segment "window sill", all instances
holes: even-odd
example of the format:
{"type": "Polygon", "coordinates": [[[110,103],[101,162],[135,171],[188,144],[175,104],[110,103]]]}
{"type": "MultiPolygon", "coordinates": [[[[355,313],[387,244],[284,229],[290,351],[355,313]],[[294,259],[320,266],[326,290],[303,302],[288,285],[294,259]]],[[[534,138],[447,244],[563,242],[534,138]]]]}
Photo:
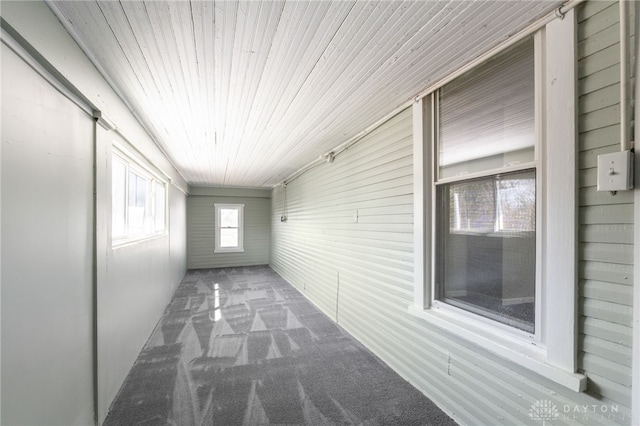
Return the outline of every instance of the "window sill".
{"type": "Polygon", "coordinates": [[[477,230],[452,230],[449,234],[456,235],[475,236],[494,237],[505,238],[526,237],[530,237],[536,234],[534,231],[490,231],[492,232],[477,230]]]}
{"type": "Polygon", "coordinates": [[[223,249],[216,249],[214,250],[214,254],[233,253],[243,253],[245,249],[241,248],[225,248],[223,249]]]}
{"type": "Polygon", "coordinates": [[[585,375],[564,370],[548,363],[546,359],[546,350],[531,339],[527,339],[526,333],[512,332],[506,332],[499,327],[487,327],[484,321],[471,321],[467,318],[463,318],[458,314],[449,310],[434,306],[429,309],[424,310],[414,305],[409,305],[409,313],[422,319],[450,333],[460,337],[500,357],[536,373],[575,392],[581,392],[586,389],[587,379],[585,375]]]}
{"type": "Polygon", "coordinates": [[[142,237],[130,238],[124,239],[112,240],[112,248],[113,250],[122,248],[134,245],[148,241],[164,237],[168,235],[166,231],[161,233],[150,235],[140,236],[142,237]]]}

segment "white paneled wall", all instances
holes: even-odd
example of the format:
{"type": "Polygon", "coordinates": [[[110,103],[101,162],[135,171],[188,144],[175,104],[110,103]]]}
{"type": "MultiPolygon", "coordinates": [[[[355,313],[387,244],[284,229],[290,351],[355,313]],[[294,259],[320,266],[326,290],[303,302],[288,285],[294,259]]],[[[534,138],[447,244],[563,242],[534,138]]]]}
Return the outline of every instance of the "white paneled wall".
{"type": "Polygon", "coordinates": [[[94,250],[93,156],[94,120],[50,85],[6,46],[2,43],[2,97],[1,140],[2,270],[2,338],[1,423],[9,425],[91,425],[94,419],[93,400],[93,295],[94,250]]]}

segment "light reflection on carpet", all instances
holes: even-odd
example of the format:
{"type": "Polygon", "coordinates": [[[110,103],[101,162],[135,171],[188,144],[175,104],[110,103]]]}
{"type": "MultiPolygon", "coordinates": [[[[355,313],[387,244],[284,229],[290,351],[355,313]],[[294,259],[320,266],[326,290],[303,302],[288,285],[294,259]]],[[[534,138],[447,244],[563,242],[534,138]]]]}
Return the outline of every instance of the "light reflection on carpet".
{"type": "Polygon", "coordinates": [[[111,407],[104,425],[264,425],[268,424],[291,425],[365,424],[370,425],[452,425],[456,424],[418,391],[406,382],[309,302],[295,289],[267,266],[189,271],[183,280],[111,407]]]}

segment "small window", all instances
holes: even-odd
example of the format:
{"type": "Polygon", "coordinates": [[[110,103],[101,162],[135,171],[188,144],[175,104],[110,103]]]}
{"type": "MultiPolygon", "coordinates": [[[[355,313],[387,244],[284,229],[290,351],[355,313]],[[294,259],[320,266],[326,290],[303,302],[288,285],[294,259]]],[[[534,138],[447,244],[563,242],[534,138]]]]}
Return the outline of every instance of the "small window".
{"type": "Polygon", "coordinates": [[[166,226],[166,183],[162,181],[122,154],[113,154],[112,162],[112,245],[118,245],[132,241],[164,233],[166,226]]]}
{"type": "Polygon", "coordinates": [[[215,204],[216,225],[215,244],[215,252],[243,252],[243,217],[244,205],[238,204],[215,204]]]}

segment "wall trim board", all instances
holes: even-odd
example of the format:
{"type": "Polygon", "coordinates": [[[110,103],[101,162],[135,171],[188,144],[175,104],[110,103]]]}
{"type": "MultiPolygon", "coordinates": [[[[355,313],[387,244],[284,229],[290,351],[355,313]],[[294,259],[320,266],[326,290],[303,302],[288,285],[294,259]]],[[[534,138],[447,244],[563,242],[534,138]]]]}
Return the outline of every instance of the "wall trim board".
{"type": "MultiPolygon", "coordinates": [[[[636,148],[635,157],[635,179],[634,202],[634,278],[633,304],[634,309],[632,326],[634,331],[633,335],[632,352],[632,414],[634,419],[640,419],[640,225],[640,152],[636,148]]],[[[640,99],[640,85],[638,79],[640,75],[640,37],[638,36],[640,32],[640,7],[638,7],[638,3],[634,3],[635,15],[634,23],[635,31],[635,44],[634,46],[635,68],[633,72],[635,80],[634,106],[635,124],[635,137],[636,145],[640,140],[640,108],[638,105],[638,99],[640,99]]]]}
{"type": "Polygon", "coordinates": [[[189,196],[230,197],[271,198],[271,188],[246,188],[224,187],[189,186],[189,196]]]}

